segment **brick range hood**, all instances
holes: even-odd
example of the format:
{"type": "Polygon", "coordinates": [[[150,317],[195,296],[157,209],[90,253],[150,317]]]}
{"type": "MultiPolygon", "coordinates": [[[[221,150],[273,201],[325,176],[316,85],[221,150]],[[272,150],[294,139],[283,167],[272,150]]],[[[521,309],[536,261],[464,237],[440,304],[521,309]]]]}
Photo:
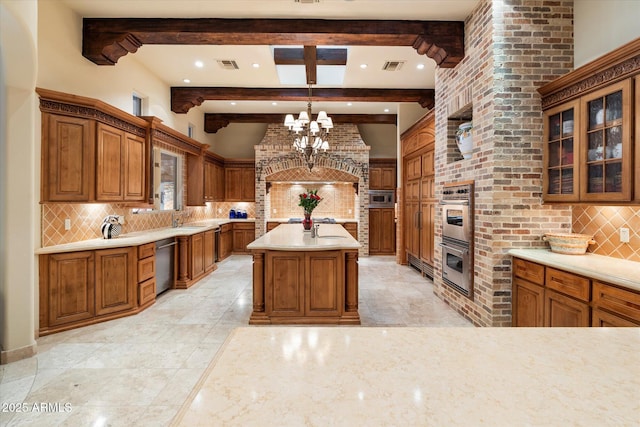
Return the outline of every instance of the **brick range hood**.
{"type": "Polygon", "coordinates": [[[329,136],[330,149],[323,155],[318,157],[311,173],[302,159],[294,149],[287,129],[280,124],[269,124],[263,139],[255,148],[256,180],[256,237],[266,233],[267,212],[270,212],[269,199],[267,195],[267,182],[272,180],[297,182],[301,181],[328,182],[342,181],[357,184],[357,195],[354,215],[358,222],[359,241],[362,245],[360,255],[368,255],[368,228],[369,152],[370,148],[363,141],[355,124],[335,124],[329,136]]]}

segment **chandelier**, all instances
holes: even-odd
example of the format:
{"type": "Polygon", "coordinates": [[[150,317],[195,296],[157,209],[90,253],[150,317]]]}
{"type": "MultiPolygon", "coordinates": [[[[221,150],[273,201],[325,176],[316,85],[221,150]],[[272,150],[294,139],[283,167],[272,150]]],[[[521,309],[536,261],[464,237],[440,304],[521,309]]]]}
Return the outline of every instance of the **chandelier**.
{"type": "Polygon", "coordinates": [[[283,125],[289,129],[289,134],[292,139],[293,148],[299,153],[311,172],[320,149],[325,151],[329,148],[328,137],[329,130],[334,127],[332,120],[325,111],[320,111],[315,120],[311,120],[312,116],[312,88],[309,84],[309,98],[306,111],[301,111],[297,119],[291,114],[287,114],[283,125]]]}

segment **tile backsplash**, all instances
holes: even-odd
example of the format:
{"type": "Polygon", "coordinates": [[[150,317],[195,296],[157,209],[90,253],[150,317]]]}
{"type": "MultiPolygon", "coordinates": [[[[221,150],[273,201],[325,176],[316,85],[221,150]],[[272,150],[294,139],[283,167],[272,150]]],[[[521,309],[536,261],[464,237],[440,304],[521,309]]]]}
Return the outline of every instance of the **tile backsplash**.
{"type": "MultiPolygon", "coordinates": [[[[125,217],[125,223],[122,227],[123,234],[167,227],[171,226],[172,212],[156,211],[134,214],[129,206],[118,204],[43,204],[41,218],[42,224],[42,247],[50,246],[97,238],[101,238],[100,229],[103,219],[108,215],[121,215],[125,217]],[[69,219],[71,223],[71,229],[67,231],[63,228],[65,219],[69,219]]],[[[187,207],[180,213],[185,223],[213,218],[228,218],[230,207],[239,207],[247,210],[249,217],[255,218],[255,203],[239,203],[222,202],[218,203],[208,203],[203,207],[187,207]]]]}
{"type": "Polygon", "coordinates": [[[574,206],[572,212],[572,231],[576,233],[593,235],[597,243],[589,246],[588,251],[597,254],[636,261],[640,261],[640,207],[614,206],[594,206],[578,207],[574,206]],[[630,239],[629,243],[620,243],[620,231],[622,227],[629,229],[630,239]]]}
{"type": "Polygon", "coordinates": [[[299,201],[299,195],[309,189],[314,190],[318,190],[318,195],[323,198],[316,208],[313,212],[313,217],[356,218],[355,207],[355,192],[352,183],[338,183],[330,184],[316,183],[310,184],[274,183],[271,187],[268,196],[270,199],[270,211],[266,218],[289,218],[294,217],[299,218],[303,216],[303,209],[298,205],[299,201]]]}

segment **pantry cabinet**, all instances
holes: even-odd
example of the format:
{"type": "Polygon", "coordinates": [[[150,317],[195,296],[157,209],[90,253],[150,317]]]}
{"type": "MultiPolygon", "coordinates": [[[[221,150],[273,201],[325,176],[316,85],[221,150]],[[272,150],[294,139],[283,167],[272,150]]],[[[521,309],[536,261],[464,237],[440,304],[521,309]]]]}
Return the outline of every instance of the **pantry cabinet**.
{"type": "Polygon", "coordinates": [[[640,292],[624,288],[587,277],[518,258],[513,258],[512,299],[512,325],[520,327],[534,327],[538,326],[557,327],[620,326],[640,326],[640,292]]]}
{"type": "Polygon", "coordinates": [[[400,207],[401,229],[403,230],[401,247],[404,253],[403,261],[414,266],[426,275],[433,276],[435,262],[434,258],[435,210],[437,203],[435,192],[435,167],[434,162],[435,140],[435,115],[430,113],[403,134],[401,138],[403,169],[403,184],[404,200],[400,207]]]}
{"type": "Polygon", "coordinates": [[[638,156],[640,143],[637,129],[640,125],[640,102],[636,88],[640,77],[640,65],[634,60],[640,52],[640,43],[638,39],[540,88],[542,99],[544,124],[543,133],[543,201],[555,203],[581,203],[600,204],[623,203],[640,204],[638,156]]]}
{"type": "Polygon", "coordinates": [[[118,202],[139,204],[148,202],[150,151],[147,139],[147,123],[144,119],[130,115],[97,100],[38,88],[42,121],[41,202],[118,202]]]}

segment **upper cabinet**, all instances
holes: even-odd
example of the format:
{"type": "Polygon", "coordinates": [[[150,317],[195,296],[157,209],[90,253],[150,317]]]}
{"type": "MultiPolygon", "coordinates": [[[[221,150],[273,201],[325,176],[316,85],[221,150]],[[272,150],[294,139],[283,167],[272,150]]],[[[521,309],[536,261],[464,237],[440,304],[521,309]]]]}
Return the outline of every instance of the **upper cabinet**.
{"type": "Polygon", "coordinates": [[[369,188],[375,190],[395,190],[396,186],[396,159],[375,159],[370,159],[369,180],[369,188]]]}
{"type": "Polygon", "coordinates": [[[225,163],[225,201],[239,201],[250,202],[255,201],[255,164],[253,160],[227,160],[225,163]]]}
{"type": "Polygon", "coordinates": [[[640,203],[640,166],[640,144],[637,130],[640,126],[640,94],[637,89],[640,85],[640,63],[636,60],[640,52],[640,38],[540,88],[544,112],[543,195],[544,202],[573,203],[640,203]]]}
{"type": "Polygon", "coordinates": [[[147,138],[147,122],[143,120],[96,100],[37,88],[40,99],[40,108],[42,112],[42,153],[41,202],[128,202],[139,204],[148,202],[150,150],[147,138]]]}

